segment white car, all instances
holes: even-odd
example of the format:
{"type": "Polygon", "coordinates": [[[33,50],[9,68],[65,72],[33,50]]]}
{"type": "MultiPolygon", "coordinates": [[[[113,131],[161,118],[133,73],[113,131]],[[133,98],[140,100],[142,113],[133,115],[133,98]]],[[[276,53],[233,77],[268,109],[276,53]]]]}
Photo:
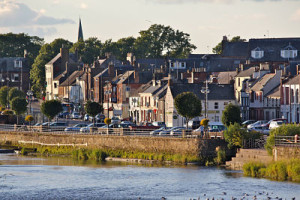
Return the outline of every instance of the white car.
{"type": "Polygon", "coordinates": [[[73,120],[74,119],[81,119],[82,117],[79,112],[73,112],[71,116],[73,120]]]}
{"type": "Polygon", "coordinates": [[[282,121],[273,121],[271,122],[270,123],[269,128],[270,130],[276,128],[277,128],[283,125],[285,123],[282,121]]]}

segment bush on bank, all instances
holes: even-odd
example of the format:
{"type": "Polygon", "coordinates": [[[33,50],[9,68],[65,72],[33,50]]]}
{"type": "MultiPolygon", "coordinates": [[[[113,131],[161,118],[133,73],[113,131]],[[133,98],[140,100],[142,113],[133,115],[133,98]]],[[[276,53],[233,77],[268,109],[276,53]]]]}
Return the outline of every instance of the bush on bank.
{"type": "Polygon", "coordinates": [[[295,135],[300,133],[300,126],[296,124],[285,124],[277,128],[273,129],[270,130],[270,132],[269,136],[265,145],[265,149],[267,150],[270,155],[272,155],[272,151],[275,144],[275,136],[295,136],[295,135]]]}
{"type": "Polygon", "coordinates": [[[283,181],[287,181],[300,182],[300,159],[294,159],[290,161],[279,161],[271,163],[267,166],[259,162],[251,162],[244,164],[243,168],[243,172],[245,176],[247,176],[259,178],[267,178],[272,180],[283,181]]]}

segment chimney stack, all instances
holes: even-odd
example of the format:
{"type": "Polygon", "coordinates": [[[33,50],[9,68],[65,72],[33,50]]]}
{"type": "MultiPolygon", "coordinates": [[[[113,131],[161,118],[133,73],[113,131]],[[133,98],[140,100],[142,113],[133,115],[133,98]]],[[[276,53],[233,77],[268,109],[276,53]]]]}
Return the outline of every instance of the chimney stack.
{"type": "Polygon", "coordinates": [[[173,84],[172,78],[171,74],[168,74],[168,86],[172,86],[173,84]]]}

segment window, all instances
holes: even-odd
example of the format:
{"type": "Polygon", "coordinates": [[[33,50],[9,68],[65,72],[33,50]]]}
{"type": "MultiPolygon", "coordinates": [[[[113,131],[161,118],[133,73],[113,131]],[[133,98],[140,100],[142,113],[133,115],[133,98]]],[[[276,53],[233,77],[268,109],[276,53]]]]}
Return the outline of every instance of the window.
{"type": "Polygon", "coordinates": [[[215,116],[215,122],[219,122],[219,116],[215,116]]]}
{"type": "Polygon", "coordinates": [[[14,63],[14,67],[17,68],[21,68],[22,66],[22,61],[20,60],[15,60],[14,63]]]}
{"type": "Polygon", "coordinates": [[[281,57],[284,58],[293,58],[297,57],[297,48],[296,50],[293,46],[292,47],[290,43],[289,45],[282,50],[281,51],[281,57]]]}
{"type": "Polygon", "coordinates": [[[220,108],[219,107],[218,102],[215,102],[214,107],[216,109],[220,108]]]}
{"type": "Polygon", "coordinates": [[[240,78],[238,78],[238,87],[240,87],[240,78]]]}
{"type": "Polygon", "coordinates": [[[54,88],[57,88],[57,83],[54,83],[54,88]]]}
{"type": "Polygon", "coordinates": [[[19,80],[19,74],[13,74],[12,78],[12,82],[18,82],[19,80]]]}
{"type": "Polygon", "coordinates": [[[258,47],[256,48],[255,49],[251,51],[251,57],[255,59],[259,59],[263,57],[264,57],[264,51],[262,50],[258,47]]]}
{"type": "Polygon", "coordinates": [[[296,95],[295,93],[296,97],[296,102],[294,103],[299,103],[299,93],[297,88],[296,91],[296,95]]]}

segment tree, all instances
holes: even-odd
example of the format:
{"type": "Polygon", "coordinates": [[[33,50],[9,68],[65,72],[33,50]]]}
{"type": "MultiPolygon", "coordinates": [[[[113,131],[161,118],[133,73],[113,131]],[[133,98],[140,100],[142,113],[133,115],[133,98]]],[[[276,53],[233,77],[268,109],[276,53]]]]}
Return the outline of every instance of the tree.
{"type": "Polygon", "coordinates": [[[182,31],[172,29],[170,26],[166,26],[157,24],[152,24],[149,29],[140,31],[139,33],[140,35],[136,40],[134,44],[134,49],[136,53],[137,57],[148,58],[161,58],[164,56],[170,57],[171,56],[177,58],[184,58],[188,56],[192,51],[192,50],[196,49],[196,46],[190,43],[190,35],[186,33],[180,32],[182,31]]]}
{"type": "Polygon", "coordinates": [[[25,98],[26,96],[24,92],[16,88],[10,88],[8,95],[9,101],[11,101],[16,97],[25,98]]]}
{"type": "Polygon", "coordinates": [[[186,118],[186,126],[188,129],[188,121],[193,118],[199,116],[201,113],[201,109],[202,109],[200,100],[194,93],[190,92],[185,92],[176,96],[174,101],[175,107],[178,113],[182,116],[186,118]]]}
{"type": "Polygon", "coordinates": [[[53,121],[51,120],[58,114],[63,111],[62,105],[60,101],[56,100],[47,100],[49,101],[44,101],[41,105],[41,112],[48,117],[49,121],[53,121]]]}
{"type": "Polygon", "coordinates": [[[43,39],[36,36],[28,36],[27,34],[23,33],[16,34],[12,33],[7,33],[5,34],[0,34],[0,57],[22,57],[24,56],[24,52],[25,48],[27,50],[27,54],[29,61],[29,66],[31,66],[35,57],[37,56],[41,47],[44,43],[43,39]]]}
{"type": "Polygon", "coordinates": [[[2,88],[1,86],[0,93],[0,103],[2,107],[6,107],[8,104],[8,98],[9,88],[7,86],[3,86],[2,88]]]}
{"type": "Polygon", "coordinates": [[[88,64],[92,64],[95,59],[96,58],[100,55],[101,49],[103,45],[102,44],[100,40],[99,40],[95,37],[91,37],[84,41],[82,40],[77,41],[79,42],[74,43],[70,51],[74,53],[76,49],[77,49],[79,57],[81,58],[82,62],[88,64]]]}
{"type": "Polygon", "coordinates": [[[43,45],[39,52],[38,56],[35,59],[30,72],[30,78],[32,82],[32,88],[31,88],[36,95],[41,98],[43,93],[45,92],[46,85],[45,84],[45,65],[54,57],[60,52],[60,48],[64,45],[65,48],[70,48],[72,45],[72,43],[66,40],[59,38],[48,44],[43,45]]]}
{"type": "Polygon", "coordinates": [[[94,121],[95,117],[95,116],[103,111],[103,108],[99,103],[95,102],[87,101],[84,108],[86,113],[91,116],[92,116],[94,121]]]}
{"type": "MultiPolygon", "coordinates": [[[[222,46],[222,41],[218,43],[212,50],[213,53],[218,54],[222,54],[222,49],[223,51],[222,46]]],[[[234,37],[230,40],[228,41],[231,42],[244,42],[247,40],[245,39],[241,39],[240,36],[236,36],[234,37]]]]}
{"type": "Polygon", "coordinates": [[[31,115],[27,115],[25,118],[25,121],[29,122],[29,125],[31,125],[31,123],[34,119],[35,118],[31,115]]]}
{"type": "Polygon", "coordinates": [[[12,110],[14,110],[17,116],[17,125],[19,121],[19,115],[20,115],[26,112],[27,108],[27,102],[25,98],[20,97],[16,97],[11,100],[11,104],[12,110]]]}
{"type": "Polygon", "coordinates": [[[230,126],[228,125],[236,123],[240,124],[241,122],[241,116],[240,107],[236,105],[230,104],[228,104],[225,108],[222,115],[222,123],[226,126],[230,126]]]}

